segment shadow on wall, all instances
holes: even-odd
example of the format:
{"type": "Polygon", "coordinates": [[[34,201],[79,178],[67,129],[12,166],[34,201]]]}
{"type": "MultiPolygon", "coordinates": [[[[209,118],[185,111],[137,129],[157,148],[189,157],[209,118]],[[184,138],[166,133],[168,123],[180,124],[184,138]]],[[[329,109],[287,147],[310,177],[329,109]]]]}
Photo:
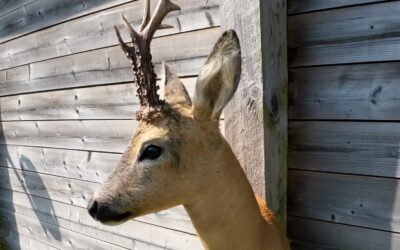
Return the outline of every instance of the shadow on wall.
{"type": "MultiPolygon", "coordinates": [[[[50,235],[56,240],[61,241],[61,233],[59,230],[59,223],[54,211],[54,208],[48,192],[44,183],[30,159],[22,154],[19,158],[19,167],[18,169],[11,157],[6,144],[6,139],[4,134],[3,123],[0,118],[0,202],[0,250],[5,249],[20,249],[20,240],[18,234],[18,220],[15,214],[18,211],[17,206],[23,206],[33,210],[42,228],[46,235],[50,235]],[[13,185],[21,187],[24,191],[23,195],[27,195],[30,205],[27,204],[14,202],[13,185]],[[41,194],[39,197],[33,194],[41,194]],[[29,169],[29,171],[24,171],[24,169],[29,169]]],[[[1,119],[1,105],[0,107],[0,117],[1,119]]]]}
{"type": "Polygon", "coordinates": [[[55,240],[61,241],[61,234],[59,230],[59,225],[51,199],[46,189],[46,187],[43,181],[36,171],[36,168],[28,157],[22,155],[19,159],[21,169],[28,169],[31,171],[22,171],[22,176],[20,175],[14,170],[24,190],[27,195],[32,208],[43,229],[46,233],[50,233],[55,240]],[[37,196],[33,195],[34,192],[40,192],[40,201],[37,196]],[[49,223],[55,226],[50,228],[46,224],[49,223]],[[46,223],[42,223],[45,221],[46,223]]]}

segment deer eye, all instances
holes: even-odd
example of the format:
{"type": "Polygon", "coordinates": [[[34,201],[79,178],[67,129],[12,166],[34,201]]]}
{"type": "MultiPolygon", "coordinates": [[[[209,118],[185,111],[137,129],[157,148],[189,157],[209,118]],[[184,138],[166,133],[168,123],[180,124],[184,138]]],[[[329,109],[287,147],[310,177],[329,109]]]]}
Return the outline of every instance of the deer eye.
{"type": "Polygon", "coordinates": [[[162,148],[159,147],[154,145],[149,145],[144,149],[140,155],[139,160],[139,161],[148,160],[154,160],[158,158],[159,158],[162,153],[162,148]]]}

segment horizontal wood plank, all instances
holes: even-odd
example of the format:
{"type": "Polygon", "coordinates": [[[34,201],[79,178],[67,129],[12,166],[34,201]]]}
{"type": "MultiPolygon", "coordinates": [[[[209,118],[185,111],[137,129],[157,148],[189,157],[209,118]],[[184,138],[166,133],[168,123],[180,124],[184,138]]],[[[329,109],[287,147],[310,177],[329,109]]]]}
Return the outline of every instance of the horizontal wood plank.
{"type": "MultiPolygon", "coordinates": [[[[30,120],[58,120],[119,119],[133,119],[135,113],[139,108],[139,101],[136,92],[136,88],[132,82],[126,84],[122,84],[92,87],[88,88],[80,88],[69,90],[46,92],[31,94],[6,97],[0,99],[0,120],[5,121],[30,120]]],[[[184,78],[181,80],[193,98],[196,78],[184,78]]],[[[159,80],[159,85],[163,85],[163,81],[159,80]]]]}
{"type": "MultiPolygon", "coordinates": [[[[0,230],[1,234],[0,238],[0,242],[3,242],[3,245],[0,244],[1,249],[9,249],[30,250],[60,250],[62,249],[58,248],[52,246],[45,243],[29,237],[25,235],[21,234],[10,229],[10,227],[2,227],[0,230]]],[[[14,216],[10,217],[13,218],[14,216]]]]}
{"type": "Polygon", "coordinates": [[[348,7],[361,4],[375,3],[387,1],[388,0],[331,0],[327,1],[315,0],[289,0],[288,3],[288,14],[296,14],[313,11],[324,10],[334,8],[344,7],[348,7]]]}
{"type": "MultiPolygon", "coordinates": [[[[130,4],[124,5],[96,13],[92,15],[70,21],[54,27],[40,31],[0,45],[0,70],[47,59],[79,53],[89,50],[93,50],[119,44],[112,26],[116,25],[123,30],[119,16],[123,14],[134,28],[140,25],[144,5],[144,1],[137,1],[130,4]]],[[[201,0],[179,0],[174,2],[181,6],[182,11],[170,13],[164,22],[172,25],[176,28],[157,32],[156,37],[168,35],[219,26],[220,22],[218,12],[218,4],[216,0],[211,1],[201,0]]],[[[126,32],[122,32],[123,37],[126,41],[130,40],[126,32]]],[[[156,5],[157,1],[151,1],[152,5],[156,5]]]]}
{"type": "Polygon", "coordinates": [[[6,226],[10,230],[16,231],[21,234],[30,238],[43,242],[53,247],[61,249],[92,249],[115,250],[123,250],[128,249],[90,237],[54,226],[45,222],[40,222],[35,219],[6,210],[0,208],[0,223],[4,224],[9,217],[15,217],[16,224],[6,226]]]}
{"type": "Polygon", "coordinates": [[[400,60],[400,41],[400,26],[396,25],[399,21],[400,1],[390,1],[390,2],[373,5],[368,5],[300,15],[293,16],[289,18],[289,39],[288,44],[290,51],[290,55],[289,62],[291,67],[335,64],[365,62],[388,61],[400,60]]]}
{"type": "Polygon", "coordinates": [[[288,176],[289,183],[288,194],[288,215],[327,221],[388,231],[400,233],[400,224],[397,218],[400,216],[398,208],[400,205],[400,195],[399,180],[390,178],[384,178],[360,176],[291,170],[288,176]]]}
{"type": "Polygon", "coordinates": [[[58,149],[30,147],[6,145],[0,147],[0,166],[19,170],[23,170],[43,174],[98,183],[105,181],[113,169],[121,158],[121,154],[99,153],[93,153],[89,151],[82,151],[58,149]]]}
{"type": "Polygon", "coordinates": [[[32,2],[36,0],[3,0],[1,1],[0,2],[0,17],[19,8],[32,2]]]}
{"type": "MultiPolygon", "coordinates": [[[[69,56],[31,64],[9,70],[0,71],[0,81],[1,95],[7,95],[75,87],[106,84],[132,81],[133,76],[129,61],[118,46],[108,48],[69,56]]],[[[155,39],[152,46],[153,60],[156,65],[156,73],[160,73],[161,61],[168,61],[179,75],[197,75],[201,66],[204,62],[204,57],[208,55],[220,32],[219,28],[214,28],[203,30],[155,39]]]]}
{"type": "MultiPolygon", "coordinates": [[[[61,202],[73,204],[77,206],[86,207],[89,199],[99,185],[97,183],[85,182],[82,181],[64,178],[30,172],[7,168],[0,168],[1,175],[9,177],[0,179],[0,185],[2,188],[6,188],[36,196],[42,197],[42,198],[55,200],[61,202]]],[[[24,160],[24,164],[28,164],[29,159],[24,160]]]]}
{"type": "Polygon", "coordinates": [[[348,41],[370,40],[379,38],[392,37],[396,37],[400,29],[396,23],[399,18],[398,14],[400,10],[400,4],[397,0],[384,3],[348,8],[298,15],[289,18],[289,42],[288,47],[295,48],[305,46],[316,45],[335,44],[348,41]]]}
{"type": "MultiPolygon", "coordinates": [[[[161,246],[170,249],[184,249],[192,244],[193,249],[197,249],[199,243],[195,236],[181,232],[159,227],[134,220],[129,221],[124,224],[117,227],[109,227],[97,222],[92,219],[85,208],[67,204],[56,201],[28,195],[24,193],[14,192],[13,200],[1,198],[2,203],[0,207],[5,210],[13,209],[17,213],[31,218],[38,219],[48,225],[54,226],[75,232],[90,237],[96,238],[111,244],[130,249],[138,248],[139,249],[146,249],[151,245],[161,246]],[[151,237],[152,233],[158,237],[151,237]],[[33,201],[35,205],[34,209],[32,206],[33,201]]],[[[54,234],[48,236],[58,236],[56,231],[54,234]]],[[[6,190],[0,190],[2,192],[9,192],[6,190]]]]}
{"type": "Polygon", "coordinates": [[[400,123],[349,122],[291,122],[289,128],[289,138],[290,142],[289,151],[288,165],[290,169],[297,169],[321,171],[389,177],[400,177],[400,123]]]}
{"type": "Polygon", "coordinates": [[[292,242],[292,248],[295,249],[308,250],[312,249],[317,250],[350,249],[354,250],[377,249],[398,249],[400,246],[400,234],[382,231],[333,223],[300,218],[288,216],[288,235],[292,242]]]}
{"type": "Polygon", "coordinates": [[[76,0],[63,1],[57,0],[36,0],[25,5],[20,8],[0,17],[0,44],[9,40],[47,27],[53,25],[101,10],[107,8],[124,3],[132,2],[132,0],[115,0],[111,1],[101,0],[84,0],[86,1],[76,0]]]}
{"type": "Polygon", "coordinates": [[[289,119],[319,119],[317,120],[330,119],[373,120],[400,120],[400,74],[400,63],[381,63],[377,64],[368,64],[318,67],[290,69],[289,99],[289,119]]]}
{"type": "Polygon", "coordinates": [[[128,144],[137,125],[137,120],[107,120],[103,121],[60,121],[16,122],[3,122],[4,140],[0,140],[0,144],[4,144],[32,146],[39,146],[59,148],[87,150],[111,152],[118,153],[122,153],[128,144]]]}

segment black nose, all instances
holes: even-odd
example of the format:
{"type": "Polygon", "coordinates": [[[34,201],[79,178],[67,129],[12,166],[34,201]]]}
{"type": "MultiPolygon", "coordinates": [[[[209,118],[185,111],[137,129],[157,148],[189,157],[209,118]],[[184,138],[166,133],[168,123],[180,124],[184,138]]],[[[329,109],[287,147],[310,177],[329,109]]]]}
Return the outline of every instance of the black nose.
{"type": "Polygon", "coordinates": [[[95,219],[96,219],[96,215],[98,211],[98,204],[96,200],[91,199],[88,204],[88,207],[87,208],[90,215],[95,219]]]}

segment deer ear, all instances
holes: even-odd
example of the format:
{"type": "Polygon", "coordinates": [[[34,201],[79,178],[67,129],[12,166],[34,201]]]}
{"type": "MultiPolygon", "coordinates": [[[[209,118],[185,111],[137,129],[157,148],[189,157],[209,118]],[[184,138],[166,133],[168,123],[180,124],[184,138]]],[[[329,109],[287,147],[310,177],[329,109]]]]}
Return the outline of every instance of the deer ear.
{"type": "Polygon", "coordinates": [[[237,88],[240,79],[241,69],[241,57],[239,40],[235,31],[229,30],[222,35],[216,43],[212,51],[201,70],[196,85],[195,94],[193,104],[193,115],[195,119],[202,120],[218,120],[225,106],[233,96],[237,88]]]}
{"type": "Polygon", "coordinates": [[[164,61],[163,65],[164,71],[164,87],[165,85],[164,94],[164,98],[167,103],[172,104],[184,104],[191,105],[192,103],[189,95],[185,87],[178,77],[164,61]]]}

